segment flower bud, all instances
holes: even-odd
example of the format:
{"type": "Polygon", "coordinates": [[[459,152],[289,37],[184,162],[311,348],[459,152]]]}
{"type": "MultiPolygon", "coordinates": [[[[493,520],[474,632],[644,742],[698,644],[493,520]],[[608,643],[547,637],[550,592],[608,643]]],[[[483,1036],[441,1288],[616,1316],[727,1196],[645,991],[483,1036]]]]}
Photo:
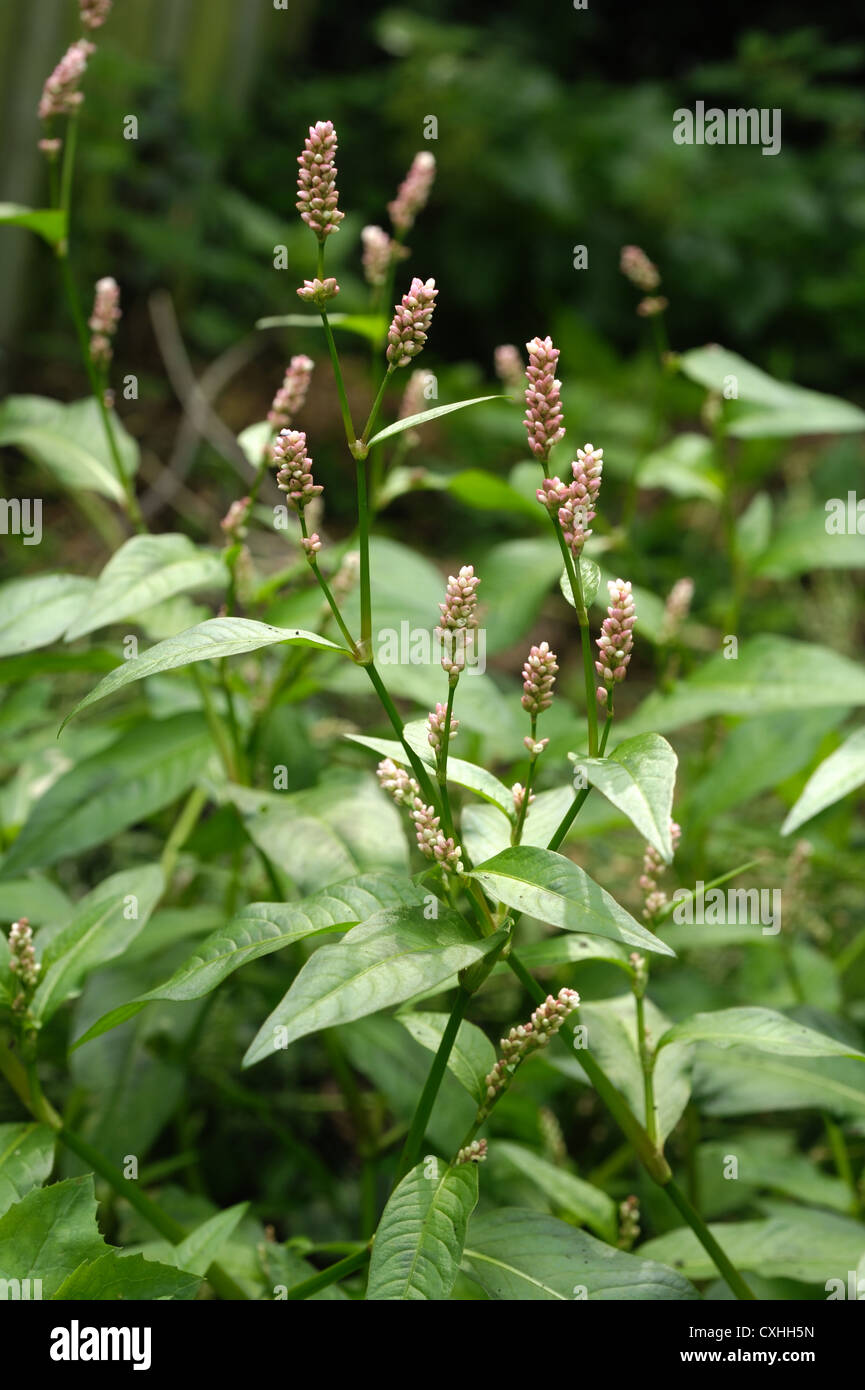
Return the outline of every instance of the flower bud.
{"type": "Polygon", "coordinates": [[[344,215],[337,207],[336,169],[334,158],[337,148],[337,137],[332,121],[319,122],[309,128],[303,151],[298,157],[299,164],[297,209],[302,218],[321,241],[338,229],[344,215]]]}

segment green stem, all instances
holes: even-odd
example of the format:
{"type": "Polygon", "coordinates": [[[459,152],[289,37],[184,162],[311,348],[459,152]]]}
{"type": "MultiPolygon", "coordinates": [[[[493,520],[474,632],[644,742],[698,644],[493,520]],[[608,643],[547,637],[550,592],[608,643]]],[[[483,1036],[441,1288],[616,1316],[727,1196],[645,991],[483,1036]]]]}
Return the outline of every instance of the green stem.
{"type": "Polygon", "coordinates": [[[460,985],[455,999],[448,1022],[416,1108],[397,1168],[394,1186],[414,1167],[418,1160],[432,1110],[461,1024],[471,998],[471,993],[460,985]]]}
{"type": "Polygon", "coordinates": [[[558,850],[572,824],[589,795],[592,787],[588,786],[578,792],[571,805],[556,829],[547,846],[548,850],[558,850]]]}
{"type": "Polygon", "coordinates": [[[317,1275],[309,1278],[289,1289],[285,1297],[288,1302],[309,1299],[316,1293],[338,1282],[352,1273],[364,1267],[370,1258],[370,1250],[367,1248],[336,1263],[317,1275]]]}
{"type": "Polygon", "coordinates": [[[170,882],[179,853],[196,824],[207,801],[207,793],[202,787],[193,787],[166,841],[161,858],[161,868],[166,885],[170,882]]]}
{"type": "Polygon", "coordinates": [[[369,552],[369,536],[370,522],[367,491],[367,466],[364,458],[356,458],[356,469],[359,550],[360,560],[360,591],[361,629],[360,644],[362,655],[366,662],[371,662],[373,658],[370,561],[369,552]]]}
{"type": "MultiPolygon", "coordinates": [[[[314,554],[309,562],[315,578],[352,655],[357,658],[358,652],[357,645],[342,617],[341,613],[328,584],[320,570],[314,554]]],[[[304,512],[302,509],[299,513],[302,536],[308,540],[308,530],[304,512]]]]}
{"type": "Polygon", "coordinates": [[[447,786],[447,768],[452,714],[458,674],[449,680],[447,704],[441,745],[437,759],[437,773],[445,826],[445,833],[449,836],[454,837],[454,826],[447,786]]]}
{"type": "Polygon", "coordinates": [[[374,663],[371,662],[364,667],[394,730],[402,745],[414,773],[429,803],[435,807],[437,806],[437,799],[428,770],[406,740],[403,723],[374,663]]]}
{"type": "Polygon", "coordinates": [[[635,993],[637,1023],[638,1047],[643,1077],[644,1092],[645,1122],[646,1131],[653,1145],[660,1148],[658,1140],[657,1111],[654,1094],[653,1072],[654,1068],[654,1057],[648,1043],[646,1031],[644,998],[642,993],[635,993]]]}
{"type": "Polygon", "coordinates": [[[215,708],[206,680],[195,663],[191,667],[191,673],[200,695],[205,716],[228,778],[232,781],[236,780],[236,771],[231,743],[224,724],[215,708]]]}
{"type": "MultiPolygon", "coordinates": [[[[654,1182],[666,1190],[736,1296],[741,1299],[751,1299],[755,1296],[732,1265],[700,1216],[674,1182],[669,1165],[631,1111],[626,1100],[612,1084],[588,1049],[581,1049],[579,1059],[586,1076],[630,1143],[640,1161],[654,1182]]],[[[540,1004],[545,998],[544,992],[512,951],[507,963],[533,999],[540,1004]]],[[[559,1032],[565,1036],[573,1031],[576,1015],[570,1015],[559,1032]]]]}
{"type": "Polygon", "coordinates": [[[387,383],[391,374],[391,369],[389,366],[383,377],[360,439],[361,444],[366,447],[371,432],[379,411],[387,383]]]}
{"type": "Polygon", "coordinates": [[[850,1190],[851,1196],[851,1215],[859,1216],[861,1205],[860,1194],[850,1160],[843,1131],[837,1122],[828,1114],[824,1112],[822,1119],[838,1174],[850,1190]]]}

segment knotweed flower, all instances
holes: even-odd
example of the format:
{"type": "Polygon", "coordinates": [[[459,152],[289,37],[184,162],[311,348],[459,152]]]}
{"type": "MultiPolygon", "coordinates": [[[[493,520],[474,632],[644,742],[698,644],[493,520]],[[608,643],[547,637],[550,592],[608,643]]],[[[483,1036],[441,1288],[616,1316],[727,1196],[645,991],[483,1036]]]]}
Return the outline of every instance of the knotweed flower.
{"type": "Polygon", "coordinates": [[[244,539],[247,533],[246,519],[251,502],[250,496],[232,502],[226,514],[222,519],[220,525],[227,538],[232,541],[238,541],[244,539]]]}
{"type": "Polygon", "coordinates": [[[59,138],[43,138],[38,141],[38,148],[50,161],[56,159],[62,148],[62,140],[59,138]]]}
{"type": "MultiPolygon", "coordinates": [[[[520,783],[516,783],[511,787],[513,798],[515,814],[519,815],[522,810],[526,797],[526,790],[520,783]]],[[[529,806],[534,802],[535,798],[534,793],[529,792],[528,801],[529,806]]]]}
{"type": "MultiPolygon", "coordinates": [[[[435,711],[428,714],[428,743],[437,752],[441,749],[446,723],[447,710],[445,705],[437,703],[435,711]]],[[[459,721],[451,715],[449,735],[449,741],[456,737],[459,727],[459,721]]]]}
{"type": "Polygon", "coordinates": [[[80,0],[80,17],[83,27],[89,30],[95,30],[106,22],[112,7],[112,0],[80,0]]]}
{"type": "Polygon", "coordinates": [[[275,395],[267,418],[273,429],[280,429],[290,426],[304,405],[314,365],[313,361],[306,355],[294,355],[286,371],[282,384],[275,395]]]}
{"type": "Polygon", "coordinates": [[[16,976],[26,991],[32,989],[37,982],[41,967],[36,959],[32,936],[32,930],[26,917],[23,917],[11,925],[8,938],[9,950],[9,971],[16,976]]]}
{"type": "Polygon", "coordinates": [[[71,45],[46,81],[43,90],[38,109],[39,119],[46,120],[56,116],[68,116],[74,114],[83,102],[84,98],[78,87],[87,65],[87,60],[96,50],[93,44],[82,38],[71,45]]]}
{"type": "Polygon", "coordinates": [[[666,600],[665,604],[662,634],[664,640],[669,640],[678,630],[689,614],[694,592],[694,581],[689,577],[683,577],[675,582],[666,600]]]}
{"type": "Polygon", "coordinates": [[[338,196],[334,158],[337,148],[337,137],[332,121],[319,122],[309,128],[303,151],[298,157],[299,164],[297,209],[302,218],[321,241],[338,229],[345,214],[337,209],[338,196]]]}
{"type": "Polygon", "coordinates": [[[387,359],[391,370],[408,365],[410,361],[422,351],[426,341],[438,292],[433,278],[424,282],[415,276],[408,292],[403,296],[400,304],[395,307],[394,316],[388,334],[387,359]]]}
{"type": "Polygon", "coordinates": [[[404,391],[399,413],[399,419],[407,419],[414,415],[422,413],[427,406],[425,391],[432,375],[421,369],[416,369],[410,375],[404,391]]]}
{"type": "Polygon", "coordinates": [[[379,763],[376,771],[380,786],[394,801],[397,805],[405,805],[412,809],[419,801],[419,786],[415,779],[410,776],[405,769],[397,764],[389,757],[379,763]]]}
{"type": "Polygon", "coordinates": [[[650,296],[641,300],[637,306],[636,310],[637,314],[643,317],[651,317],[661,313],[668,307],[669,302],[667,298],[663,296],[650,296]]]}
{"type": "Polygon", "coordinates": [[[460,1165],[469,1162],[480,1162],[487,1159],[488,1143],[486,1139],[475,1140],[458,1151],[455,1161],[455,1165],[460,1165]]]}
{"type": "Polygon", "coordinates": [[[557,997],[550,995],[533,1013],[528,1024],[513,1027],[501,1042],[501,1056],[485,1079],[485,1099],[476,1117],[479,1121],[485,1117],[501,1093],[509,1084],[517,1068],[531,1052],[546,1046],[565,1020],[580,1004],[580,995],[570,988],[562,988],[557,997]]]}
{"type": "Polygon", "coordinates": [[[314,532],[310,536],[301,538],[301,544],[310,563],[314,563],[315,557],[322,547],[322,542],[320,536],[314,532]]]}
{"type": "MultiPolygon", "coordinates": [[[[647,920],[652,920],[668,901],[666,893],[659,889],[658,879],[664,870],[664,862],[659,852],[648,842],[645,846],[641,875],[639,885],[645,895],[643,917],[647,920]]],[[[674,853],[681,837],[681,827],[671,819],[670,826],[672,844],[674,853]]]]}
{"type": "Polygon", "coordinates": [[[518,391],[522,388],[525,370],[521,356],[516,346],[509,344],[504,344],[496,347],[494,355],[495,370],[498,377],[507,388],[514,391],[518,391]]]}
{"type": "Polygon", "coordinates": [[[559,353],[549,337],[542,339],[536,337],[526,345],[529,356],[529,364],[526,370],[527,385],[525,396],[527,413],[524,421],[528,434],[529,447],[539,460],[546,461],[553,446],[564,437],[560,397],[561,384],[555,376],[559,353]]]}
{"type": "Polygon", "coordinates": [[[362,229],[361,236],[363,248],[362,262],[367,283],[376,289],[386,283],[390,268],[397,260],[405,258],[409,254],[408,249],[402,246],[377,225],[368,225],[362,229]]]}
{"type": "Polygon", "coordinates": [[[655,290],[660,283],[660,275],[657,268],[640,247],[629,245],[622,248],[620,260],[620,270],[634,286],[645,293],[649,293],[655,290]]]}
{"type": "Polygon", "coordinates": [[[306,279],[301,287],[297,288],[297,295],[305,302],[315,303],[319,307],[323,307],[327,301],[336,297],[340,293],[340,288],[335,277],[327,277],[322,280],[317,277],[311,280],[306,279]]]}
{"type": "Polygon", "coordinates": [[[410,813],[415,826],[418,847],[425,856],[433,860],[447,871],[460,874],[464,871],[461,859],[461,849],[451,837],[446,837],[440,827],[440,818],[435,815],[434,808],[423,804],[419,797],[410,813]]]}
{"type": "Polygon", "coordinates": [[[467,652],[473,641],[473,631],[478,627],[477,612],[477,590],[480,580],[474,573],[473,565],[461,567],[457,576],[449,575],[445,601],[439,605],[441,613],[440,625],[436,629],[436,634],[442,645],[442,667],[453,678],[457,678],[465,666],[467,652]]]}
{"type": "Polygon", "coordinates": [[[90,354],[94,362],[106,366],[112,358],[111,339],[115,333],[121,314],[119,303],[119,287],[113,277],[104,277],[96,282],[93,306],[88,325],[91,329],[90,354]]]}
{"type": "Polygon", "coordinates": [[[531,716],[535,717],[551,706],[553,689],[558,668],[556,655],[545,640],[539,645],[532,646],[523,667],[523,694],[521,703],[531,716]]]}
{"type": "Polygon", "coordinates": [[[280,489],[287,494],[288,504],[299,513],[313,499],[323,493],[323,487],[314,483],[312,472],[312,461],[307,454],[307,441],[305,432],[282,429],[272,445],[273,460],[280,465],[277,475],[277,483],[280,489]]]}
{"type": "Polygon", "coordinates": [[[402,235],[411,228],[418,214],[426,204],[435,177],[436,165],[434,156],[428,152],[419,152],[415,157],[393,201],[388,204],[388,210],[393,226],[402,235]]]}
{"type": "Polygon", "coordinates": [[[610,602],[597,643],[601,658],[595,663],[597,673],[606,684],[597,691],[599,701],[605,705],[607,701],[607,694],[614,684],[620,682],[625,678],[633,646],[633,628],[636,618],[630,583],[619,579],[608,582],[610,602]]]}

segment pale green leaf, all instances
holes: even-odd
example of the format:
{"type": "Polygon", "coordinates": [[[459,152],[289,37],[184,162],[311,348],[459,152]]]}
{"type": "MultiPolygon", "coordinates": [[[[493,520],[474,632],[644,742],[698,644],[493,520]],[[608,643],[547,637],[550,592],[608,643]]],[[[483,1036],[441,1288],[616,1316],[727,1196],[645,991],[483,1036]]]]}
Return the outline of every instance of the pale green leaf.
{"type": "Polygon", "coordinates": [[[368,447],[371,448],[398,434],[410,429],[414,429],[430,421],[477,404],[493,400],[507,400],[507,397],[499,395],[489,395],[438,406],[394,422],[376,433],[368,442],[368,447]]]}
{"type": "Polygon", "coordinates": [[[16,655],[50,645],[62,635],[70,621],[74,622],[89,603],[94,587],[93,581],[83,577],[60,574],[44,574],[9,581],[0,587],[0,656],[16,655]]]}
{"type": "Polygon", "coordinates": [[[70,623],[66,633],[66,640],[71,641],[112,623],[127,619],[135,620],[143,611],[168,598],[185,592],[223,588],[227,580],[227,572],[223,561],[216,552],[204,550],[180,534],[134,536],[123,544],[105,566],[83,611],[70,623]]]}
{"type": "Polygon", "coordinates": [[[865,728],[859,728],[847,738],[842,745],[819,765],[810,778],[785,820],[781,831],[782,835],[788,835],[828,807],[834,804],[865,784],[865,728]]]}

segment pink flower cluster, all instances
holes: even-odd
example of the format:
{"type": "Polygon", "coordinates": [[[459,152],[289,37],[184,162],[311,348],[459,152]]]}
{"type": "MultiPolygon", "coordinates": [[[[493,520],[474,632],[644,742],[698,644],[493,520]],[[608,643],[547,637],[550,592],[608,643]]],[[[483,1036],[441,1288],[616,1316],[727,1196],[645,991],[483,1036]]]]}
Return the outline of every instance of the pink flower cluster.
{"type": "Polygon", "coordinates": [[[307,355],[294,355],[285,373],[282,385],[275,394],[267,419],[273,429],[281,429],[289,426],[295,419],[305,403],[314,363],[307,355]]]}
{"type": "Polygon", "coordinates": [[[463,872],[460,846],[451,838],[445,836],[433,807],[425,805],[421,799],[418,783],[402,768],[389,757],[378,764],[377,775],[381,788],[390,795],[397,805],[405,806],[414,825],[417,844],[424,856],[432,860],[446,871],[459,874],[463,872]]]}
{"type": "Polygon", "coordinates": [[[46,120],[54,116],[67,116],[75,113],[84,99],[78,87],[87,65],[87,60],[96,50],[93,44],[82,38],[71,45],[46,81],[38,108],[39,119],[46,120]]]}
{"type": "Polygon", "coordinates": [[[512,1027],[506,1038],[501,1040],[501,1056],[485,1079],[485,1100],[478,1113],[479,1120],[486,1115],[499,1095],[509,1083],[516,1069],[531,1052],[547,1045],[549,1041],[558,1031],[567,1017],[579,1006],[580,996],[575,990],[564,987],[555,998],[552,994],[534,1011],[528,1024],[512,1027]]]}
{"type": "Polygon", "coordinates": [[[494,362],[496,374],[505,386],[512,390],[517,391],[522,387],[525,370],[521,356],[515,345],[511,344],[504,344],[496,347],[494,354],[494,362]]]}
{"type": "Polygon", "coordinates": [[[337,209],[338,196],[334,158],[337,150],[337,137],[332,121],[320,121],[309,128],[303,151],[298,157],[299,164],[297,209],[302,218],[321,241],[338,229],[345,214],[337,209]]]}
{"type": "MultiPolygon", "coordinates": [[[[428,715],[428,743],[437,753],[442,746],[442,742],[446,725],[447,710],[445,705],[437,702],[435,710],[428,715]]],[[[459,720],[452,716],[450,722],[449,741],[456,737],[459,727],[459,720]]]]}
{"type": "Polygon", "coordinates": [[[591,534],[590,524],[596,515],[596,506],[602,480],[603,460],[603,449],[596,449],[588,442],[583,449],[579,449],[577,458],[572,464],[573,480],[567,484],[557,477],[544,479],[541,487],[537,492],[538,500],[551,511],[555,509],[566,542],[575,558],[579,557],[586,540],[591,534]]]}
{"type": "Polygon", "coordinates": [[[438,292],[433,278],[424,282],[415,276],[412,281],[409,291],[403,296],[400,304],[395,307],[394,315],[387,337],[387,359],[391,370],[407,366],[422,350],[426,341],[438,292]]]}
{"type": "MultiPolygon", "coordinates": [[[[667,894],[659,889],[658,877],[665,867],[662,857],[652,845],[646,843],[639,885],[645,895],[643,913],[644,919],[651,920],[667,903],[667,894]]],[[[681,828],[675,821],[671,821],[670,826],[671,836],[674,854],[681,837],[681,828]]]]}
{"type": "Polygon", "coordinates": [[[464,669],[468,643],[472,640],[470,635],[477,626],[477,590],[480,580],[475,574],[472,565],[461,567],[457,576],[449,575],[444,602],[439,604],[441,615],[440,624],[436,629],[436,634],[443,646],[442,665],[451,677],[457,676],[464,669]]]}
{"type": "Polygon", "coordinates": [[[328,277],[321,279],[317,277],[311,280],[305,279],[302,286],[297,289],[297,295],[305,302],[314,303],[320,308],[324,306],[328,300],[335,298],[340,292],[339,286],[335,277],[328,277]]]}
{"type": "Polygon", "coordinates": [[[397,260],[405,258],[409,254],[408,250],[392,238],[378,225],[368,225],[362,229],[362,263],[367,283],[375,288],[385,285],[391,267],[397,260]]]}
{"type": "Polygon", "coordinates": [[[95,30],[106,22],[112,7],[112,0],[80,0],[80,17],[83,27],[89,30],[95,30]]]}
{"type": "Polygon", "coordinates": [[[601,658],[596,663],[596,672],[606,684],[597,691],[598,700],[606,706],[608,689],[625,678],[633,646],[633,629],[636,618],[630,582],[618,580],[608,582],[610,601],[607,617],[603,621],[601,635],[597,640],[601,658]]]}
{"type": "Polygon", "coordinates": [[[104,366],[111,360],[112,353],[111,339],[116,331],[117,325],[121,317],[119,286],[113,277],[102,277],[96,284],[92,312],[87,324],[91,328],[90,355],[94,361],[104,366]]]}
{"type": "Polygon", "coordinates": [[[558,667],[556,655],[545,640],[539,645],[532,646],[523,667],[523,694],[521,703],[531,716],[536,717],[551,705],[553,688],[558,667]]]}
{"type": "Polygon", "coordinates": [[[561,383],[555,377],[559,353],[549,337],[542,339],[536,337],[526,345],[529,356],[529,364],[526,370],[527,388],[525,393],[526,415],[524,421],[528,434],[529,447],[538,459],[545,462],[553,446],[564,437],[560,396],[561,383]]]}
{"type": "Polygon", "coordinates": [[[419,152],[415,157],[405,178],[399,188],[395,199],[388,204],[388,210],[393,226],[402,235],[411,228],[418,214],[426,204],[435,177],[436,165],[434,156],[428,152],[419,152]]]}
{"type": "Polygon", "coordinates": [[[648,257],[642,249],[634,245],[629,245],[622,248],[620,259],[620,270],[634,286],[645,293],[649,293],[656,289],[660,283],[660,275],[656,266],[648,257]]]}
{"type": "Polygon", "coordinates": [[[294,510],[301,512],[309,502],[323,492],[323,487],[314,483],[312,472],[312,460],[307,454],[307,440],[305,432],[282,429],[273,444],[272,453],[274,462],[280,465],[277,475],[277,483],[280,489],[287,494],[287,500],[294,510]]]}

